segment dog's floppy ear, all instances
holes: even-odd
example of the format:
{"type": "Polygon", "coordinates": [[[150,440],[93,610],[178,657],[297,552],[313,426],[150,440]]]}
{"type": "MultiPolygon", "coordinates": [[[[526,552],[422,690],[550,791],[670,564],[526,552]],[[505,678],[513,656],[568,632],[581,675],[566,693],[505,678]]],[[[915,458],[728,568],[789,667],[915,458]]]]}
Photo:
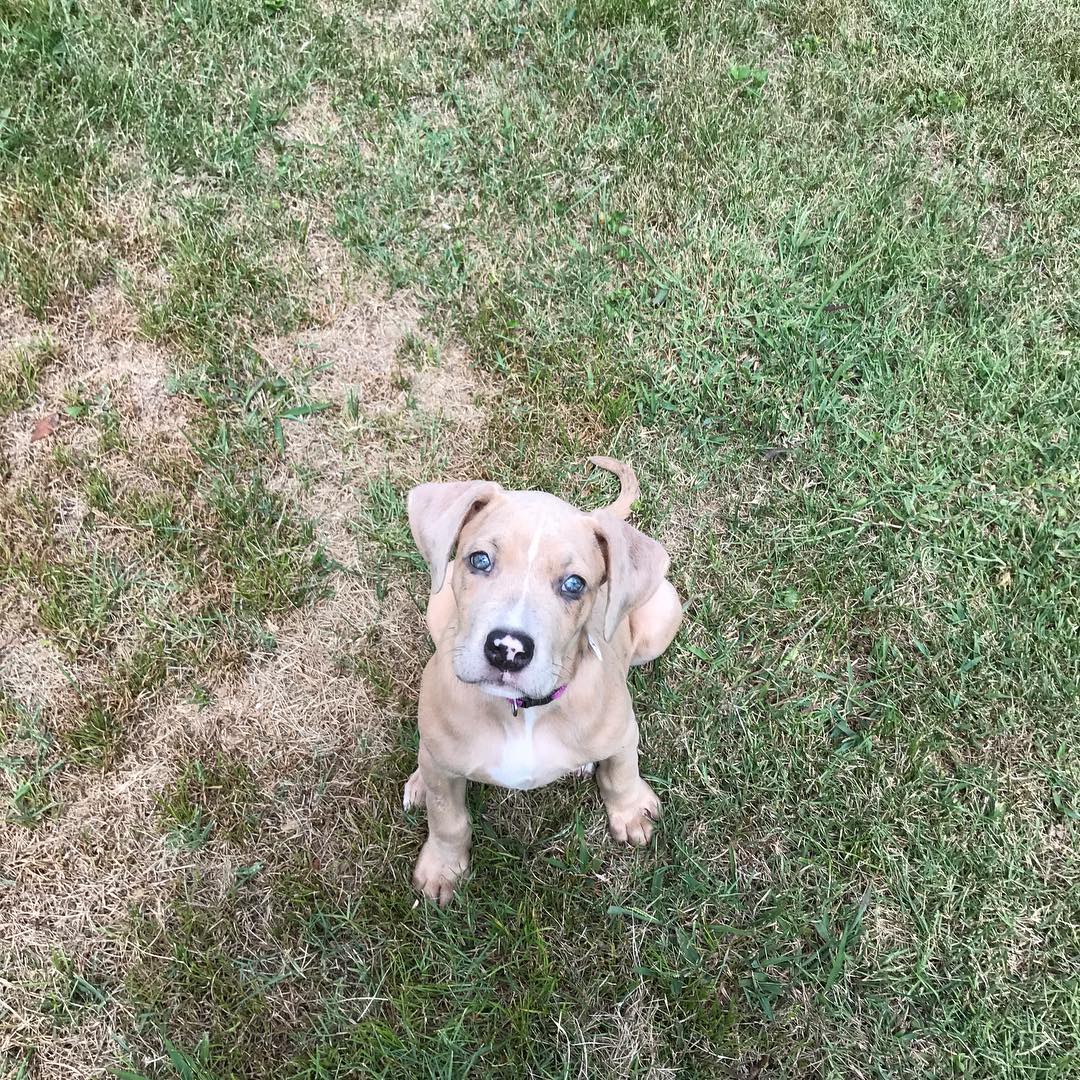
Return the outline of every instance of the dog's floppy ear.
{"type": "Polygon", "coordinates": [[[476,481],[421,484],[410,491],[407,500],[409,525],[417,546],[429,567],[432,581],[432,592],[439,592],[443,585],[447,566],[461,530],[470,518],[505,489],[493,481],[476,481]]]}
{"type": "Polygon", "coordinates": [[[660,544],[607,510],[600,510],[593,513],[597,538],[605,557],[608,594],[604,620],[604,635],[606,640],[611,640],[624,617],[649,599],[660,585],[668,569],[670,560],[666,551],[660,544]]]}

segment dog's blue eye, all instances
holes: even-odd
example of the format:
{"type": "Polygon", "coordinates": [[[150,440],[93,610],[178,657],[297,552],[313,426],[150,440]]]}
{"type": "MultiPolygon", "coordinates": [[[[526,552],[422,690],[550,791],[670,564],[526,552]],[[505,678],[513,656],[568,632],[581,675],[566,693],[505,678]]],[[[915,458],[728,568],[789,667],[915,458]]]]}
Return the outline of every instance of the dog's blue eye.
{"type": "Polygon", "coordinates": [[[488,571],[491,567],[492,561],[488,553],[481,551],[472,552],[468,557],[469,565],[474,569],[480,571],[488,571]]]}
{"type": "Polygon", "coordinates": [[[570,575],[562,582],[562,590],[564,594],[575,597],[580,595],[585,591],[586,583],[583,578],[577,575],[570,575]]]}

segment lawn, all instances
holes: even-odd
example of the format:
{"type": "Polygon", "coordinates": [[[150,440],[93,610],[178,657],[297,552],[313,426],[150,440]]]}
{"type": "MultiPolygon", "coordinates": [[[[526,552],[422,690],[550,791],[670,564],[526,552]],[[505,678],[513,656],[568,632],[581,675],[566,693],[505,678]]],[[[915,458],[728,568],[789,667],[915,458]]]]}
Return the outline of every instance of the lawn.
{"type": "Polygon", "coordinates": [[[1066,0],[357,0],[0,0],[0,1080],[406,1077],[1027,1077],[1050,1080],[1080,1075],[1080,7],[1066,0]],[[417,901],[408,883],[425,824],[400,806],[416,750],[415,714],[427,578],[407,530],[403,495],[415,482],[481,476],[602,506],[614,486],[583,463],[596,452],[633,462],[644,489],[633,520],[667,545],[687,621],[665,657],[632,675],[645,774],[665,804],[663,826],[644,852],[613,845],[593,785],[570,779],[533,793],[471,787],[476,837],[472,875],[446,912],[417,901]]]}

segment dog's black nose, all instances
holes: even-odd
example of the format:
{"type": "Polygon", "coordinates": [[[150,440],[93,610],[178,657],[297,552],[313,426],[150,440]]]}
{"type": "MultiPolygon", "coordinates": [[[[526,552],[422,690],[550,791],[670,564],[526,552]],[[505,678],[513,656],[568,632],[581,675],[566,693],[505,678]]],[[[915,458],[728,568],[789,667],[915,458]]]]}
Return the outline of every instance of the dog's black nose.
{"type": "Polygon", "coordinates": [[[497,629],[487,635],[484,648],[485,657],[493,666],[502,671],[509,672],[519,671],[526,667],[533,657],[535,647],[533,639],[522,631],[497,629]]]}

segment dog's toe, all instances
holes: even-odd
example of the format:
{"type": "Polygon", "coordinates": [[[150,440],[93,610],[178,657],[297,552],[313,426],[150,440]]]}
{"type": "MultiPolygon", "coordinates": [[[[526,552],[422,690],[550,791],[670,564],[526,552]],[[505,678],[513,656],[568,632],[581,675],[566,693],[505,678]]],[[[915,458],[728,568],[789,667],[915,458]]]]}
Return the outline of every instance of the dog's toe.
{"type": "Polygon", "coordinates": [[[608,808],[609,831],[614,840],[636,846],[645,846],[650,840],[654,830],[654,824],[660,815],[660,802],[647,784],[642,783],[643,790],[638,798],[625,810],[608,808]]]}
{"type": "Polygon", "coordinates": [[[422,850],[414,869],[413,884],[425,897],[438,903],[440,907],[446,907],[452,898],[457,884],[468,865],[467,855],[446,859],[429,840],[422,850]]]}

